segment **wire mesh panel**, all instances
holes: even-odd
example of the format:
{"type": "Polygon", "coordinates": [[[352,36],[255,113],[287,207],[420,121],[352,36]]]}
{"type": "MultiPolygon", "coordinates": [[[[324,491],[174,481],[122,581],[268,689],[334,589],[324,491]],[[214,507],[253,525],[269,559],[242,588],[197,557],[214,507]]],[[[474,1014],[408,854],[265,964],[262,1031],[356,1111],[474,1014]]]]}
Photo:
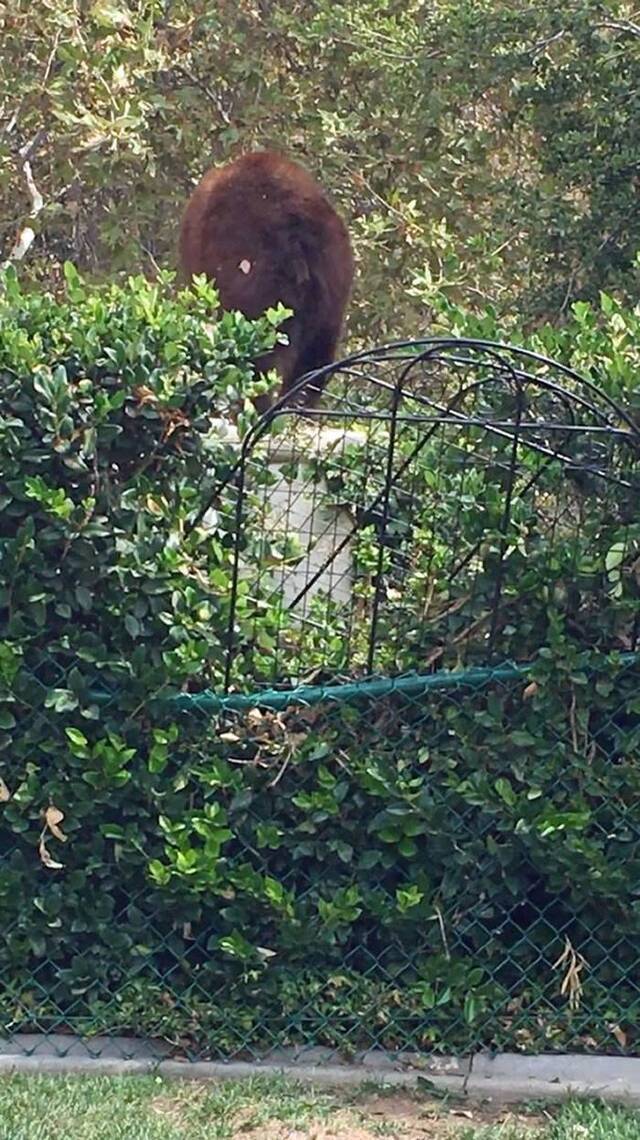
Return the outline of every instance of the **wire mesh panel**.
{"type": "MultiPolygon", "coordinates": [[[[293,401],[272,412],[245,441],[236,474],[239,525],[233,588],[241,586],[246,563],[242,550],[243,519],[257,511],[268,520],[273,486],[263,475],[267,468],[277,480],[277,518],[265,528],[265,539],[281,544],[278,554],[266,549],[259,580],[280,595],[283,571],[289,585],[282,614],[282,629],[265,683],[299,682],[310,675],[310,663],[323,678],[383,675],[530,657],[544,634],[545,597],[535,587],[552,579],[572,597],[575,621],[584,623],[584,645],[588,645],[589,606],[605,607],[616,590],[601,591],[589,518],[598,517],[607,529],[597,532],[604,549],[634,549],[638,438],[631,421],[594,386],[529,353],[464,342],[426,342],[361,356],[323,376],[323,400],[313,412],[297,410],[293,401]],[[516,616],[526,605],[529,629],[516,616]]],[[[624,618],[620,627],[608,630],[598,648],[633,648],[635,635],[624,618]]],[[[612,584],[624,570],[612,565],[612,584]]],[[[231,613],[230,642],[238,637],[231,613]]]]}
{"type": "Polygon", "coordinates": [[[263,1056],[285,1048],[323,1046],[349,1056],[364,1051],[468,1053],[480,1048],[638,1050],[638,821],[638,435],[630,418],[592,384],[533,354],[478,342],[427,340],[364,353],[310,378],[321,390],[315,407],[299,407],[293,391],[236,444],[227,432],[216,470],[202,479],[186,526],[142,548],[174,585],[150,576],[121,533],[107,551],[120,588],[128,594],[129,661],[107,616],[86,606],[80,656],[68,653],[69,633],[32,632],[16,658],[12,642],[2,642],[3,730],[11,746],[0,789],[3,817],[0,898],[6,942],[0,958],[4,1036],[29,1052],[38,1033],[52,1035],[61,1054],[108,1033],[112,1052],[127,1053],[126,1036],[144,1036],[156,1049],[200,1058],[263,1056]],[[95,649],[98,628],[110,654],[95,649]],[[207,624],[223,632],[206,642],[207,624]]]}

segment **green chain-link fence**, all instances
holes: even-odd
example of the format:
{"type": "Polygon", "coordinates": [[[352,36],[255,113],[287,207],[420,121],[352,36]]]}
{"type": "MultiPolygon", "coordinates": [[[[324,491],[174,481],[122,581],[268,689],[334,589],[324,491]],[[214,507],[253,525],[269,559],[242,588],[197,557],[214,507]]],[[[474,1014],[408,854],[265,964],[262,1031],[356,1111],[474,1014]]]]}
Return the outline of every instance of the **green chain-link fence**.
{"type": "MultiPolygon", "coordinates": [[[[37,530],[22,564],[30,590],[23,645],[10,636],[1,645],[3,751],[0,1004],[5,1037],[28,1033],[139,1035],[191,1057],[256,1057],[287,1047],[326,1046],[348,1056],[363,1050],[463,1053],[485,1048],[635,1051],[640,1004],[638,590],[637,437],[621,411],[587,385],[540,360],[469,342],[435,343],[362,356],[334,376],[316,413],[277,412],[206,489],[186,529],[190,563],[176,561],[170,541],[152,548],[174,575],[170,591],[146,547],[132,551],[138,519],[118,532],[118,614],[110,594],[71,584],[78,610],[55,623],[37,530]],[[214,544],[224,551],[226,574],[201,569],[214,544]],[[183,669],[179,686],[170,671],[190,654],[212,666],[183,669]],[[216,622],[216,638],[207,647],[202,629],[216,622]],[[37,625],[42,605],[55,628],[37,625]],[[220,523],[229,503],[233,526],[220,523]]],[[[19,607],[6,572],[4,608],[19,607]]]]}

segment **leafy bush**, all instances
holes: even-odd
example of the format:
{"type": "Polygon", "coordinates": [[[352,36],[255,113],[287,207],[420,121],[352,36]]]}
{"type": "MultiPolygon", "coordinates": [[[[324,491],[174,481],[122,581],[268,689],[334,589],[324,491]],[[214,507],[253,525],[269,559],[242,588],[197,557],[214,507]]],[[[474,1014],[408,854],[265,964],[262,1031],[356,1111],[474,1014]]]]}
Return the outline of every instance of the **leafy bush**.
{"type": "MultiPolygon", "coordinates": [[[[455,1051],[486,1044],[526,1047],[633,1047],[637,1008],[638,878],[637,666],[620,655],[637,609],[636,522],[626,524],[623,562],[612,557],[621,524],[609,493],[594,496],[560,535],[542,526],[524,480],[514,497],[512,559],[503,582],[514,608],[500,651],[530,661],[528,673],[446,689],[436,676],[421,694],[292,706],[278,714],[263,705],[236,713],[166,699],[196,688],[220,689],[228,656],[236,491],[214,494],[235,460],[217,417],[233,409],[242,429],[251,419],[250,397],[258,388],[247,361],[274,340],[278,314],[252,324],[230,314],[211,322],[216,296],[203,284],[174,298],[139,280],[97,294],[67,269],[67,299],[21,295],[12,277],[0,306],[0,715],[2,772],[0,1008],[5,1026],[146,1032],[202,1054],[244,1053],[289,1042],[455,1051]],[[581,558],[591,562],[576,596],[566,594],[581,558]],[[197,520],[213,498],[215,512],[205,527],[197,520]]],[[[464,465],[468,510],[460,511],[461,467],[435,447],[414,470],[412,509],[395,504],[414,563],[388,563],[393,604],[379,615],[393,652],[381,660],[385,671],[421,668],[434,643],[452,641],[471,582],[460,575],[447,596],[442,584],[460,552],[482,532],[489,541],[473,571],[480,608],[492,590],[491,542],[497,541],[502,453],[480,471],[464,465]],[[431,573],[439,623],[415,621],[426,574],[431,573]]],[[[292,630],[260,571],[283,556],[268,536],[259,491],[270,475],[255,464],[242,535],[242,572],[232,646],[233,687],[249,695],[274,679],[288,681],[293,660],[280,652],[283,630],[312,670],[361,667],[344,656],[345,636],[331,620],[305,640],[292,630]]],[[[366,616],[372,582],[371,535],[363,528],[357,549],[361,614],[366,616]]],[[[541,490],[559,496],[568,493],[558,468],[549,466],[541,490]]],[[[598,365],[618,349],[590,330],[598,365]]],[[[351,476],[343,470],[331,493],[343,498],[351,476]]],[[[486,645],[479,635],[468,651],[477,664],[486,645]]]]}

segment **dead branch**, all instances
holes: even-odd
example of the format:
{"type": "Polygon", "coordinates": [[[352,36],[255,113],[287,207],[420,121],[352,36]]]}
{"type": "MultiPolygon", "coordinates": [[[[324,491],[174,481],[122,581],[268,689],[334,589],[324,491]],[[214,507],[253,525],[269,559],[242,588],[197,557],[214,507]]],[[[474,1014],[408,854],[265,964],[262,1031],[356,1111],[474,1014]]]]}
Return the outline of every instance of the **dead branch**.
{"type": "Polygon", "coordinates": [[[448,648],[462,644],[480,630],[490,617],[492,613],[486,612],[457,634],[446,643],[436,647],[429,653],[422,665],[423,670],[427,669],[433,664],[440,659],[448,648]]]}
{"type": "MultiPolygon", "coordinates": [[[[44,207],[44,200],[35,182],[31,165],[32,158],[46,137],[47,132],[42,127],[30,142],[24,145],[18,153],[18,160],[27,185],[27,189],[31,203],[29,218],[35,220],[44,207]]],[[[19,232],[7,259],[0,265],[0,269],[5,269],[14,262],[22,260],[26,255],[36,237],[34,229],[29,225],[24,225],[19,232]]]]}

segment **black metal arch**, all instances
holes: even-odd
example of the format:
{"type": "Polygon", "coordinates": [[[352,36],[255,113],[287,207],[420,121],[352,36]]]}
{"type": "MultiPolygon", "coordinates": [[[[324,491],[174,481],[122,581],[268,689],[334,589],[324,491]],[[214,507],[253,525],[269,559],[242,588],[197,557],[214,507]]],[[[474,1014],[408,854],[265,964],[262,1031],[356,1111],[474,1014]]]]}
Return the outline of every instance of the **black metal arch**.
{"type": "MultiPolygon", "coordinates": [[[[384,563],[395,492],[401,491],[421,453],[438,437],[450,450],[458,447],[469,466],[490,463],[504,474],[503,535],[507,535],[518,466],[525,451],[538,458],[519,484],[519,496],[533,494],[550,465],[559,464],[566,474],[619,489],[614,493],[631,499],[640,489],[640,431],[630,412],[590,380],[563,364],[524,348],[484,340],[427,337],[393,343],[360,352],[303,377],[261,416],[240,442],[238,460],[230,474],[216,487],[192,525],[196,525],[214,501],[232,487],[236,498],[236,528],[228,634],[227,688],[230,684],[235,638],[235,619],[247,491],[256,446],[269,434],[300,420],[319,427],[344,423],[354,427],[387,424],[385,451],[376,470],[376,481],[362,513],[375,518],[379,543],[375,593],[368,617],[370,628],[366,673],[373,675],[380,614],[384,606],[384,563]],[[298,399],[309,386],[321,390],[313,408],[301,405],[298,399]],[[402,454],[398,455],[398,441],[403,434],[402,454]],[[484,444],[473,443],[479,431],[484,444]]],[[[302,608],[306,596],[359,529],[358,521],[300,590],[290,606],[302,608]]],[[[491,650],[496,634],[502,582],[500,566],[496,574],[493,615],[486,643],[491,650]]],[[[469,566],[482,546],[482,538],[456,560],[450,572],[452,580],[469,566]]],[[[506,548],[506,536],[500,554],[501,566],[506,548]]]]}

